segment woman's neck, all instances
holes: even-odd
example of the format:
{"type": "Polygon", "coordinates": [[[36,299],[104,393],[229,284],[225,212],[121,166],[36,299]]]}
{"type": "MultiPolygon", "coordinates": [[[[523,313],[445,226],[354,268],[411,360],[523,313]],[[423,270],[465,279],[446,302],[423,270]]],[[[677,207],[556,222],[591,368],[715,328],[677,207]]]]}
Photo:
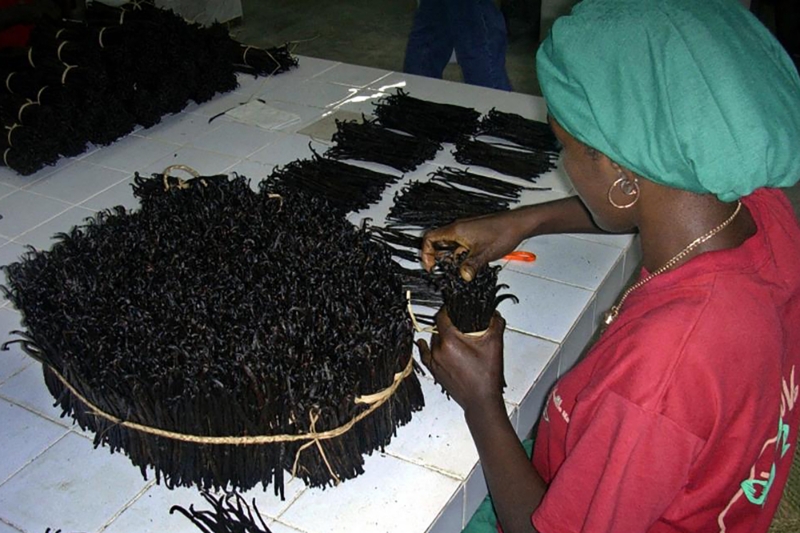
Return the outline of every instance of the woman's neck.
{"type": "MultiPolygon", "coordinates": [[[[737,202],[725,203],[710,195],[700,195],[668,188],[661,198],[652,198],[647,207],[641,210],[642,216],[639,226],[642,245],[644,267],[651,273],[661,268],[683,251],[695,240],[707,234],[722,224],[732,216],[737,207],[737,202]]],[[[674,269],[699,254],[711,251],[736,248],[756,232],[756,226],[746,207],[742,206],[736,217],[706,241],[692,249],[673,266],[674,269]]]]}

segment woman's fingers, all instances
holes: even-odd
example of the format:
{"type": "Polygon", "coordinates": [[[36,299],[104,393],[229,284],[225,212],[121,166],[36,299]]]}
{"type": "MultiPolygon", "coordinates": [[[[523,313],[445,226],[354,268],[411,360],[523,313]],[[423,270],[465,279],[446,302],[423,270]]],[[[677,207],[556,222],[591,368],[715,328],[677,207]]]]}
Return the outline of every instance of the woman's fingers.
{"type": "Polygon", "coordinates": [[[423,364],[432,372],[434,371],[431,369],[432,357],[431,351],[426,341],[422,339],[416,340],[416,344],[420,354],[420,358],[423,364]]]}

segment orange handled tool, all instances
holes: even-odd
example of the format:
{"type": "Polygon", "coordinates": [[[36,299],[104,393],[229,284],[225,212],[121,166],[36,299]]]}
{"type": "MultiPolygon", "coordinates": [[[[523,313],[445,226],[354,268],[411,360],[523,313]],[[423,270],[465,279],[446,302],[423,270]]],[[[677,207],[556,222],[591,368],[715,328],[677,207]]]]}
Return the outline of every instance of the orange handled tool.
{"type": "Polygon", "coordinates": [[[514,251],[504,256],[503,259],[512,261],[533,262],[536,260],[536,256],[534,253],[525,251],[514,251]]]}

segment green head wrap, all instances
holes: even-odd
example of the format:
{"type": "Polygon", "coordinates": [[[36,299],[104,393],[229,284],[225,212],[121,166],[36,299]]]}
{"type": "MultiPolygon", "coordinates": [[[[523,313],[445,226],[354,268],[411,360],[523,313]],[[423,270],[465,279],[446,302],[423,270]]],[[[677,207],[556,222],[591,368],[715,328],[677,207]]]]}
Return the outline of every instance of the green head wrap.
{"type": "Polygon", "coordinates": [[[800,79],[792,61],[766,28],[736,0],[584,0],[574,8],[571,15],[557,19],[537,55],[537,75],[551,114],[571,135],[645,178],[672,187],[699,193],[712,193],[724,201],[732,201],[760,187],[787,187],[800,179],[800,79]]]}

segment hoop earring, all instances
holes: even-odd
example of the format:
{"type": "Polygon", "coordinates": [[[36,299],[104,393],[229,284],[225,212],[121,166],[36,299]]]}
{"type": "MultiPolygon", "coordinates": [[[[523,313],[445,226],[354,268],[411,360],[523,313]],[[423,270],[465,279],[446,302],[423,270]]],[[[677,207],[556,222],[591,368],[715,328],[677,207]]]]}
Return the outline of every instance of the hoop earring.
{"type": "Polygon", "coordinates": [[[637,178],[630,180],[620,176],[612,185],[607,194],[607,199],[612,206],[619,209],[627,209],[633,207],[638,201],[640,192],[637,178]],[[633,196],[634,198],[626,204],[620,204],[614,201],[612,197],[613,192],[617,185],[624,195],[629,197],[633,196]]]}

